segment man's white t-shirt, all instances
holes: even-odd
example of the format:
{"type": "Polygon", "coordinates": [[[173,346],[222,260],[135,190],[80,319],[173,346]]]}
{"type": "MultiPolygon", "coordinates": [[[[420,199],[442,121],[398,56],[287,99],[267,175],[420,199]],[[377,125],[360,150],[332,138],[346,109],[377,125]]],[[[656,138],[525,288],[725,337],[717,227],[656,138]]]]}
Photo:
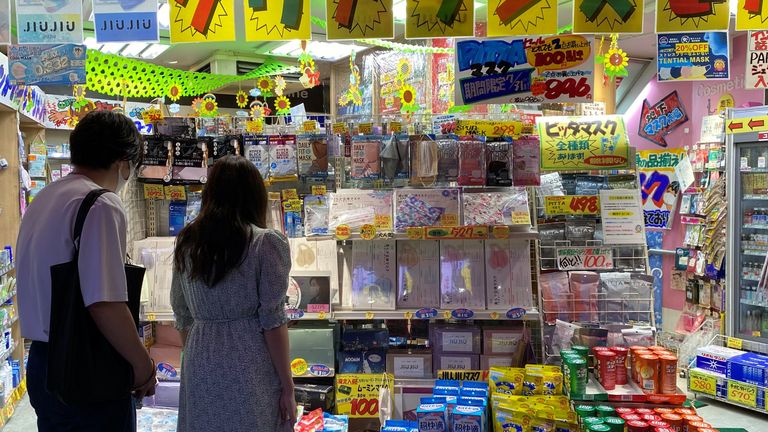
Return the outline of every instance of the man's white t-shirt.
{"type": "MultiPolygon", "coordinates": [[[[76,216],[82,201],[89,191],[101,188],[86,176],[71,174],[46,186],[28,207],[21,224],[16,253],[17,294],[22,337],[36,341],[47,342],[49,333],[51,294],[50,266],[72,261],[74,254],[73,234],[76,216]]],[[[86,306],[101,302],[127,302],[127,288],[124,267],[126,247],[126,218],[120,198],[115,193],[106,193],[97,199],[86,218],[80,243],[79,266],[81,289],[86,306]]]]}

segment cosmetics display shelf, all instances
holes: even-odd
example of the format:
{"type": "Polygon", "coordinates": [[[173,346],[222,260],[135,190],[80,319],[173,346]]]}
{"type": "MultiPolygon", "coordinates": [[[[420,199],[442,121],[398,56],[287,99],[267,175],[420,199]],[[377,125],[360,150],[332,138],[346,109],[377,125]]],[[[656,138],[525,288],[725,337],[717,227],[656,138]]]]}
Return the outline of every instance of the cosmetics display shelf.
{"type": "Polygon", "coordinates": [[[10,264],[2,267],[0,267],[0,277],[4,276],[5,275],[14,270],[15,266],[14,262],[10,264]]]}
{"type": "Polygon", "coordinates": [[[5,362],[14,352],[18,346],[18,343],[14,342],[10,348],[1,353],[0,354],[0,363],[5,362]]]}
{"type": "Polygon", "coordinates": [[[766,387],[759,386],[729,379],[725,376],[692,367],[687,376],[689,391],[696,397],[702,396],[708,398],[714,399],[721,402],[734,405],[765,414],[768,412],[768,407],[765,401],[765,396],[768,391],[766,387]]]}

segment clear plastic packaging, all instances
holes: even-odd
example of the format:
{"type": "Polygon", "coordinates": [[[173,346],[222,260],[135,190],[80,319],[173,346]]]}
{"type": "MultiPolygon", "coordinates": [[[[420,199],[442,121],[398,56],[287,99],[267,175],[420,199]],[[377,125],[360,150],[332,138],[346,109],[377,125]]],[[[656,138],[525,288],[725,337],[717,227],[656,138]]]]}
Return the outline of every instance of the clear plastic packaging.
{"type": "Polygon", "coordinates": [[[340,190],[342,191],[329,194],[329,231],[334,232],[338,225],[348,224],[353,232],[359,232],[360,227],[365,224],[374,224],[378,232],[391,232],[393,227],[392,208],[393,192],[387,191],[340,190]]]}
{"type": "Polygon", "coordinates": [[[395,222],[395,228],[397,232],[403,232],[409,227],[438,226],[459,226],[459,189],[448,188],[450,189],[396,189],[395,194],[396,215],[395,222]]]}
{"type": "Polygon", "coordinates": [[[305,223],[304,221],[305,236],[326,235],[329,233],[328,224],[329,212],[329,208],[326,195],[309,195],[304,198],[305,223]]]}
{"type": "Polygon", "coordinates": [[[385,241],[359,241],[353,243],[352,252],[352,308],[358,310],[394,310],[396,305],[396,298],[395,240],[385,241]]]}
{"type": "Polygon", "coordinates": [[[398,180],[407,180],[410,176],[409,168],[410,164],[409,141],[407,137],[400,137],[392,135],[384,140],[384,145],[381,153],[382,165],[382,173],[385,179],[391,182],[398,180]]]}
{"type": "Polygon", "coordinates": [[[539,278],[539,287],[541,291],[542,299],[542,304],[544,311],[545,322],[549,323],[553,323],[558,319],[570,322],[572,318],[573,300],[570,292],[568,276],[566,272],[554,272],[550,273],[542,273],[539,278]]]}
{"type": "Polygon", "coordinates": [[[538,186],[541,184],[540,175],[540,146],[538,138],[532,137],[527,137],[513,142],[513,182],[515,186],[538,186]]]}
{"type": "Polygon", "coordinates": [[[573,295],[574,313],[575,313],[574,320],[582,322],[598,322],[598,289],[600,281],[600,275],[594,272],[580,271],[569,272],[570,291],[573,295]]]}
{"type": "Polygon", "coordinates": [[[269,136],[268,142],[269,146],[270,164],[270,172],[269,176],[272,181],[295,181],[298,177],[296,135],[287,135],[285,136],[269,136]]]}
{"type": "Polygon", "coordinates": [[[438,171],[438,143],[430,139],[423,139],[411,141],[412,169],[413,182],[431,183],[435,181],[438,171]]]}
{"type": "Polygon", "coordinates": [[[482,192],[476,193],[466,192],[462,195],[463,211],[463,225],[531,225],[527,191],[523,188],[511,188],[507,191],[499,192],[482,192]]]}
{"type": "Polygon", "coordinates": [[[438,152],[438,156],[437,183],[445,185],[456,182],[458,178],[459,170],[459,142],[455,139],[446,138],[437,140],[438,152]]]}
{"type": "Polygon", "coordinates": [[[487,167],[486,172],[487,178],[485,183],[489,186],[512,186],[512,145],[511,141],[498,141],[496,142],[490,142],[486,143],[486,155],[487,167]]]}
{"type": "Polygon", "coordinates": [[[270,165],[270,154],[268,144],[268,138],[265,136],[246,136],[243,141],[244,147],[244,154],[246,158],[254,164],[259,171],[262,177],[265,181],[269,179],[270,165]]]}
{"type": "Polygon", "coordinates": [[[438,241],[409,240],[397,241],[398,294],[397,303],[397,308],[412,308],[439,307],[439,284],[440,278],[439,261],[440,257],[438,241]]]}
{"type": "Polygon", "coordinates": [[[457,183],[463,186],[481,186],[485,185],[486,177],[485,147],[485,142],[476,140],[462,140],[459,144],[459,173],[457,183]]]}
{"type": "Polygon", "coordinates": [[[328,173],[328,146],[326,136],[322,135],[303,135],[298,137],[297,144],[298,173],[301,178],[318,178],[323,179],[327,177],[328,173]]]}
{"type": "Polygon", "coordinates": [[[354,180],[379,179],[381,174],[381,160],[380,155],[382,147],[382,142],[380,138],[370,136],[352,137],[351,158],[351,167],[350,178],[354,180]]]}
{"type": "Polygon", "coordinates": [[[485,307],[485,292],[483,288],[485,281],[484,245],[482,240],[466,240],[458,242],[450,240],[441,241],[440,248],[440,272],[441,308],[446,309],[466,308],[471,309],[481,309],[485,307]]]}

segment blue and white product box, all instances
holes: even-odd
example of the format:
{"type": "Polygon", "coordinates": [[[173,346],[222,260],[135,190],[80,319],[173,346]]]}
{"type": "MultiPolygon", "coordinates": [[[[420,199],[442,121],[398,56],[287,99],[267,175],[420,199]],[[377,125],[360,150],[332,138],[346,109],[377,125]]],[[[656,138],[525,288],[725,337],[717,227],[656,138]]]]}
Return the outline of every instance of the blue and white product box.
{"type": "Polygon", "coordinates": [[[727,363],[727,377],[732,380],[744,382],[765,387],[768,386],[768,357],[759,354],[751,353],[745,353],[738,356],[730,358],[727,363]]]}
{"type": "Polygon", "coordinates": [[[696,353],[696,368],[725,375],[727,371],[727,363],[729,359],[744,354],[744,352],[739,350],[720,346],[711,345],[697,348],[696,353]]]}
{"type": "Polygon", "coordinates": [[[403,420],[386,420],[380,432],[419,432],[418,427],[418,423],[413,421],[403,420]]]}
{"type": "Polygon", "coordinates": [[[452,430],[454,432],[485,432],[486,430],[484,407],[480,406],[470,405],[460,402],[454,409],[451,416],[452,430]]]}
{"type": "Polygon", "coordinates": [[[446,405],[441,403],[426,403],[419,406],[417,410],[417,414],[418,428],[419,432],[449,432],[446,416],[446,405]]]}

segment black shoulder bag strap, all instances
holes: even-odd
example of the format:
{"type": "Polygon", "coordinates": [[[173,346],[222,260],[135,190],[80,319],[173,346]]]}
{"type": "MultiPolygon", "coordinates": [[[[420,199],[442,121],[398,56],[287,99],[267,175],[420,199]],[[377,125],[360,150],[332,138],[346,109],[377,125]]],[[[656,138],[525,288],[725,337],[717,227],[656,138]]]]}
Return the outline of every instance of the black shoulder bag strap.
{"type": "Polygon", "coordinates": [[[75,246],[75,260],[79,258],[80,241],[86,218],[91,208],[100,197],[110,191],[106,189],[96,189],[89,192],[83,200],[80,206],[76,217],[73,237],[73,241],[75,246]]]}

